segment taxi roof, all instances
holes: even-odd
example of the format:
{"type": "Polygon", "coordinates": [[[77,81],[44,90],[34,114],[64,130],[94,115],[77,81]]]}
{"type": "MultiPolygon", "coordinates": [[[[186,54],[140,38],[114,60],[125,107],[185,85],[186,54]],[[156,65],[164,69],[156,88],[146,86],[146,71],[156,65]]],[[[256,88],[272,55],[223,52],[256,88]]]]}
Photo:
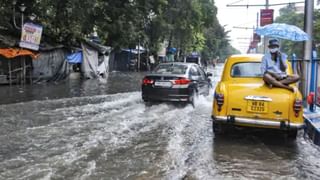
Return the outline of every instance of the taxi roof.
{"type": "Polygon", "coordinates": [[[263,54],[240,54],[236,55],[232,55],[229,57],[228,58],[227,62],[231,63],[240,62],[258,62],[262,60],[263,54]]]}

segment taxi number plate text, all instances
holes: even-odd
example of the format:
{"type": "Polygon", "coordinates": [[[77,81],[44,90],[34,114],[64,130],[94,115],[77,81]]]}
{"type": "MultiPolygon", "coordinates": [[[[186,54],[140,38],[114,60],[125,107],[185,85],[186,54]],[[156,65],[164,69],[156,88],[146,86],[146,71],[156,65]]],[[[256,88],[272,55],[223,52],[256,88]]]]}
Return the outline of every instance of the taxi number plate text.
{"type": "Polygon", "coordinates": [[[249,100],[248,103],[247,110],[250,112],[263,113],[267,113],[268,111],[268,102],[262,101],[255,101],[249,100]]]}

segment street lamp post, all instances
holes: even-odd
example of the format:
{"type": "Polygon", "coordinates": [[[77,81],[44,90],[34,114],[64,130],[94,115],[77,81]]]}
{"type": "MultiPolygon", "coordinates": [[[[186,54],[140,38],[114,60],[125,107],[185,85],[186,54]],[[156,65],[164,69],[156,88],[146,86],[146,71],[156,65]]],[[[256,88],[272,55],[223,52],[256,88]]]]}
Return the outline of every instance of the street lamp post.
{"type": "Polygon", "coordinates": [[[17,0],[13,0],[12,2],[13,8],[13,13],[12,15],[14,27],[17,29],[22,29],[24,22],[24,13],[26,9],[26,6],[22,3],[19,7],[21,14],[21,27],[18,27],[16,23],[15,16],[16,18],[16,11],[15,11],[17,3],[17,0]]]}
{"type": "MultiPolygon", "coordinates": [[[[21,4],[20,4],[19,8],[21,15],[21,23],[20,27],[17,26],[16,21],[16,10],[17,0],[13,0],[12,2],[13,8],[13,16],[12,14],[13,20],[13,24],[15,28],[22,31],[24,23],[24,13],[26,9],[26,7],[23,3],[21,4]]],[[[24,56],[21,56],[21,64],[22,68],[21,75],[21,84],[24,84],[26,81],[26,61],[24,56]]],[[[8,64],[9,70],[9,76],[10,86],[12,83],[12,77],[11,72],[12,74],[11,67],[11,61],[9,61],[9,66],[8,64]]]]}
{"type": "MultiPolygon", "coordinates": [[[[21,80],[21,84],[25,84],[26,82],[26,61],[24,56],[21,56],[23,68],[22,74],[23,80],[21,80]]],[[[21,31],[22,31],[24,23],[24,14],[26,7],[23,3],[19,6],[19,7],[21,14],[21,31]]]]}
{"type": "Polygon", "coordinates": [[[19,7],[21,12],[21,28],[23,28],[24,22],[24,12],[26,8],[27,7],[23,4],[22,3],[19,7]]]}
{"type": "Polygon", "coordinates": [[[13,8],[12,11],[13,9],[12,17],[14,26],[16,29],[20,29],[19,28],[16,24],[15,18],[16,12],[15,10],[17,1],[15,0],[13,0],[12,3],[13,8]]]}

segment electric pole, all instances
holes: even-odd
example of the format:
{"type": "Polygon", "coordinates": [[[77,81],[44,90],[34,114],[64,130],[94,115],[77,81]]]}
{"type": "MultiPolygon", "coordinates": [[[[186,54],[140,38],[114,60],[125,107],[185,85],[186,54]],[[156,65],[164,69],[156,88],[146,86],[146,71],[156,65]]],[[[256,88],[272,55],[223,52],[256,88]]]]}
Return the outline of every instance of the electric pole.
{"type": "MultiPolygon", "coordinates": [[[[268,39],[266,36],[264,36],[263,41],[263,53],[266,53],[267,49],[268,39]]],[[[269,0],[266,0],[266,2],[265,9],[269,9],[269,0]]]]}
{"type": "Polygon", "coordinates": [[[314,4],[313,0],[305,0],[305,8],[304,13],[305,11],[304,20],[304,28],[305,32],[309,35],[310,39],[310,40],[305,42],[304,45],[304,53],[303,74],[301,78],[302,89],[303,97],[305,97],[308,95],[310,83],[311,75],[310,71],[311,69],[312,52],[313,32],[313,18],[314,8],[314,4]]]}

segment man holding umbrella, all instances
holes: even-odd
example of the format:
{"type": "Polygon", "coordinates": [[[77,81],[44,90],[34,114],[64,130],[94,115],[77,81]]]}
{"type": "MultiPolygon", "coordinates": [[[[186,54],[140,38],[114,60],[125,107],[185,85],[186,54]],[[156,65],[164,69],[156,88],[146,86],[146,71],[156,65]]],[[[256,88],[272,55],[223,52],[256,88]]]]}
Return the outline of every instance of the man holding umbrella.
{"type": "Polygon", "coordinates": [[[270,39],[269,42],[268,49],[269,47],[269,52],[268,52],[263,56],[261,66],[261,70],[263,74],[263,79],[267,85],[271,88],[274,87],[278,87],[287,89],[293,92],[294,92],[294,88],[288,85],[295,83],[300,79],[298,75],[294,74],[295,75],[289,75],[286,73],[287,65],[286,63],[287,55],[279,51],[279,43],[277,39],[270,39]]]}

